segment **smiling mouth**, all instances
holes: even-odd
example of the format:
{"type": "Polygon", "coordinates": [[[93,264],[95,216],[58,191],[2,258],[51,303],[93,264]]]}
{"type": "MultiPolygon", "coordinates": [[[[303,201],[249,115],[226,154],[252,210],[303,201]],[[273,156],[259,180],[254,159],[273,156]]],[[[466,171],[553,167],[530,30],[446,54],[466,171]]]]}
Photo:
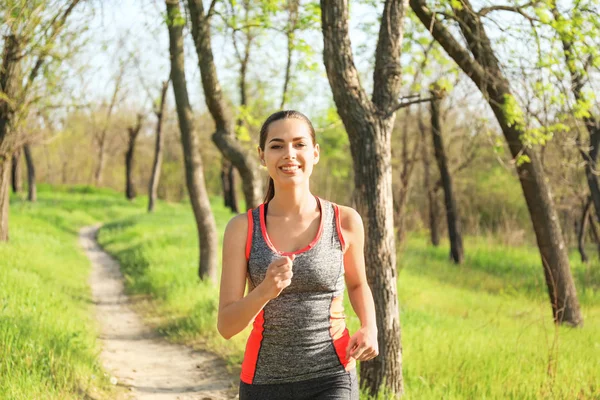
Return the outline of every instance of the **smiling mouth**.
{"type": "Polygon", "coordinates": [[[300,167],[296,165],[297,166],[286,166],[280,167],[281,170],[285,172],[294,172],[300,169],[300,167]]]}

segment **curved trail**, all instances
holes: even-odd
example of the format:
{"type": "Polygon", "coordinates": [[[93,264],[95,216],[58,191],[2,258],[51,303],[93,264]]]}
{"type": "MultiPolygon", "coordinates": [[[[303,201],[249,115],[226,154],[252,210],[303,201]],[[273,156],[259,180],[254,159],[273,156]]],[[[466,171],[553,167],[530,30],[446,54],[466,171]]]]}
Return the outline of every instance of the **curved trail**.
{"type": "Polygon", "coordinates": [[[190,399],[211,400],[235,399],[237,392],[235,385],[236,379],[228,372],[223,361],[211,353],[193,350],[182,345],[171,344],[161,338],[143,323],[141,319],[128,305],[129,300],[124,291],[119,265],[114,259],[101,249],[96,240],[97,226],[83,228],[79,234],[79,240],[92,264],[92,272],[90,277],[93,299],[96,306],[96,315],[100,328],[100,339],[102,347],[101,360],[106,371],[117,379],[117,384],[129,389],[129,398],[148,400],[186,400],[190,399]]]}

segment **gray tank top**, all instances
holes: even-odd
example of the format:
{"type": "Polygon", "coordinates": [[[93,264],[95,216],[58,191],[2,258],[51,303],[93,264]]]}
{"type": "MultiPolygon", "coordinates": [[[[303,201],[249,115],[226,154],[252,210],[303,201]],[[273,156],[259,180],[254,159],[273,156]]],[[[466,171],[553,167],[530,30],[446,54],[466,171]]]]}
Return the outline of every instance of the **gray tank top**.
{"type": "MultiPolygon", "coordinates": [[[[318,198],[321,210],[320,224],[317,235],[308,246],[293,253],[297,256],[293,262],[293,277],[290,285],[276,298],[270,301],[256,317],[248,340],[242,365],[241,380],[249,384],[269,384],[294,382],[345,373],[355,367],[355,361],[346,359],[346,349],[349,339],[343,307],[344,281],[343,250],[345,246],[341,232],[338,206],[328,201],[318,198]]],[[[268,265],[277,257],[293,254],[276,251],[270,240],[266,228],[266,206],[262,205],[248,212],[248,237],[246,247],[246,257],[248,261],[248,273],[251,284],[255,287],[264,279],[268,265]]]]}

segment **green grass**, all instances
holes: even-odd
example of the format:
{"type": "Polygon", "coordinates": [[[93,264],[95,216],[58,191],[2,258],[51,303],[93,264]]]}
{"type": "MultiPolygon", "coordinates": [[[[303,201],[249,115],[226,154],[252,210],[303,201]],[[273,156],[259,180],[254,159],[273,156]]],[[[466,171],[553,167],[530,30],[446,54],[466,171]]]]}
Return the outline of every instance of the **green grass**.
{"type": "MultiPolygon", "coordinates": [[[[571,262],[586,323],[584,329],[554,328],[539,257],[536,248],[499,246],[489,239],[466,238],[466,263],[458,268],[448,261],[448,246],[434,248],[427,245],[425,238],[416,235],[410,237],[399,259],[399,290],[403,343],[403,367],[407,399],[469,399],[600,398],[600,269],[571,262]]],[[[195,230],[191,213],[184,208],[174,206],[164,215],[135,217],[106,225],[100,232],[100,242],[122,262],[129,289],[134,294],[150,294],[152,300],[146,310],[152,314],[157,328],[172,339],[209,348],[225,357],[235,373],[242,359],[247,332],[227,341],[220,338],[216,330],[217,289],[205,284],[198,284],[195,230]]],[[[214,205],[218,225],[221,232],[230,216],[220,205],[214,205]]],[[[358,327],[358,319],[348,312],[351,332],[358,327]]]]}
{"type": "MultiPolygon", "coordinates": [[[[198,281],[197,274],[198,249],[194,219],[188,205],[161,203],[155,215],[146,215],[142,199],[132,206],[112,193],[102,193],[79,188],[75,194],[69,189],[40,193],[40,205],[14,202],[11,217],[11,241],[8,247],[0,247],[0,257],[14,267],[0,271],[1,343],[10,343],[10,350],[0,349],[0,398],[26,398],[22,393],[33,393],[28,397],[77,398],[78,390],[105,385],[97,365],[87,282],[89,267],[75,240],[77,227],[99,221],[110,221],[100,231],[99,240],[104,247],[121,261],[128,292],[143,299],[138,306],[157,329],[172,340],[210,349],[225,357],[233,371],[238,373],[248,331],[226,342],[216,332],[217,288],[198,281]],[[7,367],[17,383],[3,383],[7,367]]],[[[422,235],[412,234],[398,257],[404,376],[407,399],[600,399],[600,269],[596,260],[591,266],[582,265],[574,252],[571,264],[586,324],[582,329],[554,328],[539,255],[535,248],[501,246],[490,238],[465,238],[466,262],[460,268],[448,262],[448,246],[430,247],[422,235]]],[[[213,206],[220,234],[231,215],[216,199],[213,206]]],[[[359,323],[346,302],[349,328],[354,331],[359,323]]]]}
{"type": "Polygon", "coordinates": [[[28,203],[21,197],[12,197],[9,224],[10,242],[0,244],[0,399],[58,399],[113,398],[114,393],[98,362],[97,332],[88,280],[90,269],[89,261],[78,246],[77,232],[80,227],[109,218],[119,218],[140,210],[140,205],[131,205],[115,193],[81,187],[73,188],[49,188],[42,185],[39,189],[39,201],[35,204],[28,203]]]}

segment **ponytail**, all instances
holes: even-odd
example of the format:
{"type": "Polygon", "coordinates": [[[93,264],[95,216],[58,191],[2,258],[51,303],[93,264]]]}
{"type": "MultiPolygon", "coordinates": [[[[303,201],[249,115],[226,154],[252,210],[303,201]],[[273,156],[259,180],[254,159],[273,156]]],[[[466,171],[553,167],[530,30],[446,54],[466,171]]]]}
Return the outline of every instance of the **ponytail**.
{"type": "Polygon", "coordinates": [[[275,190],[273,178],[269,177],[267,191],[264,199],[264,203],[266,203],[273,199],[275,194],[275,190]]]}

